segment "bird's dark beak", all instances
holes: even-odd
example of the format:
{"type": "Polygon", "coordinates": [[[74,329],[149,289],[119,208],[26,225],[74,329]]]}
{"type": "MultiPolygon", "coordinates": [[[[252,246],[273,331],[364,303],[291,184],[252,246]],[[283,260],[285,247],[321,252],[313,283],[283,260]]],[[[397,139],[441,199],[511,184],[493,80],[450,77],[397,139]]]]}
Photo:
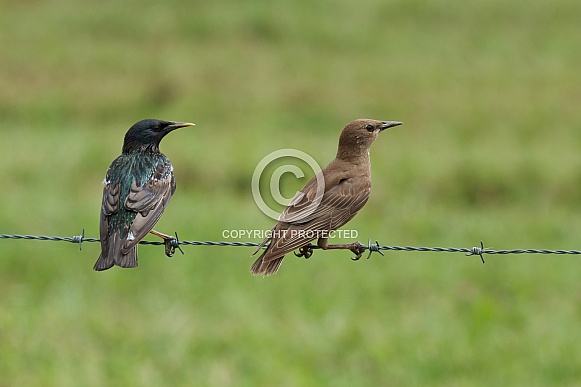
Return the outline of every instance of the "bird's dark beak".
{"type": "Polygon", "coordinates": [[[191,126],[195,126],[195,124],[194,123],[182,122],[173,122],[165,128],[166,132],[168,132],[184,127],[191,126]]]}
{"type": "Polygon", "coordinates": [[[383,121],[379,127],[380,131],[382,131],[388,128],[401,125],[403,124],[403,122],[393,121],[383,121]]]}

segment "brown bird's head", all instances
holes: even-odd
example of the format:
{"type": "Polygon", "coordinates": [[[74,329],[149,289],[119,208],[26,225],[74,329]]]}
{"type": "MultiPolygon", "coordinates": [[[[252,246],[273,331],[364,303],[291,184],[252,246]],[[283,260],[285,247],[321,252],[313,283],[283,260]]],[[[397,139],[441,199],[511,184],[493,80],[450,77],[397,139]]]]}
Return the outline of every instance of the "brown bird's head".
{"type": "Polygon", "coordinates": [[[394,121],[381,121],[370,119],[358,119],[351,122],[345,126],[340,136],[337,158],[348,161],[354,158],[368,154],[369,148],[373,142],[383,130],[395,126],[402,125],[402,122],[394,121]]]}

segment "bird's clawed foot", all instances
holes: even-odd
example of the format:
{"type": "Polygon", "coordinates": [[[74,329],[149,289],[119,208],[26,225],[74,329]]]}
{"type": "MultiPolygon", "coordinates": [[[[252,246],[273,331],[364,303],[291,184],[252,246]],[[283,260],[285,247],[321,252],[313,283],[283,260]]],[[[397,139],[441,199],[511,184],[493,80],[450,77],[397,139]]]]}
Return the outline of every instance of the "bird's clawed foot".
{"type": "Polygon", "coordinates": [[[351,248],[351,251],[355,253],[356,255],[352,260],[356,261],[360,259],[362,255],[365,250],[369,250],[369,252],[367,258],[368,259],[370,258],[372,253],[377,251],[380,255],[384,256],[378,241],[377,241],[373,245],[369,239],[367,247],[358,242],[356,242],[352,244],[353,248],[351,248]]]}
{"type": "Polygon", "coordinates": [[[365,250],[364,248],[365,246],[359,242],[353,242],[355,243],[351,244],[349,249],[355,254],[355,257],[351,258],[354,261],[356,261],[360,259],[362,255],[365,250]]]}
{"type": "Polygon", "coordinates": [[[313,249],[309,244],[298,249],[298,254],[296,251],[294,252],[295,256],[299,257],[303,257],[306,259],[310,258],[311,257],[313,253],[313,249]]]}
{"type": "Polygon", "coordinates": [[[326,238],[319,238],[318,245],[321,249],[326,250],[337,249],[348,250],[352,251],[356,256],[350,259],[356,261],[360,259],[363,253],[367,247],[357,241],[349,244],[337,244],[329,245],[326,238]]]}
{"type": "Polygon", "coordinates": [[[165,253],[167,257],[171,257],[174,255],[176,247],[180,248],[179,247],[177,239],[173,237],[166,238],[164,238],[165,253]]]}
{"type": "Polygon", "coordinates": [[[156,230],[151,230],[150,233],[159,237],[163,239],[165,248],[165,253],[167,257],[171,257],[175,254],[176,247],[183,255],[184,253],[179,244],[179,239],[176,231],[175,237],[155,231],[156,230]]]}

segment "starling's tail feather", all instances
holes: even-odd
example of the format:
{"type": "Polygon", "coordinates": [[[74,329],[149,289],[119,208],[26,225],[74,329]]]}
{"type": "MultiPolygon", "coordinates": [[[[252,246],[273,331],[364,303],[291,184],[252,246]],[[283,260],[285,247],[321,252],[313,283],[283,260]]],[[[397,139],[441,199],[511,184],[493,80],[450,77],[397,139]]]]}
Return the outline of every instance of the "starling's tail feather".
{"type": "Polygon", "coordinates": [[[96,271],[101,271],[109,269],[115,265],[119,266],[123,268],[133,268],[138,266],[137,262],[137,258],[136,249],[132,249],[129,253],[125,255],[121,255],[119,258],[113,259],[109,257],[104,257],[101,254],[98,259],[93,268],[96,271]]]}
{"type": "Polygon", "coordinates": [[[133,247],[128,253],[124,255],[120,255],[115,258],[115,264],[121,267],[126,268],[133,268],[138,266],[137,259],[137,247],[133,247]]]}
{"type": "Polygon", "coordinates": [[[108,257],[103,257],[103,255],[101,254],[95,264],[93,268],[93,270],[97,271],[101,271],[106,270],[114,266],[114,261],[108,257]]]}
{"type": "Polygon", "coordinates": [[[255,261],[250,270],[253,275],[263,275],[268,276],[276,273],[280,267],[284,256],[264,262],[261,256],[255,261]]]}
{"type": "Polygon", "coordinates": [[[115,250],[115,246],[112,242],[109,246],[108,251],[102,252],[98,259],[93,268],[96,271],[101,271],[109,269],[115,265],[125,268],[133,268],[138,266],[137,259],[137,246],[133,247],[127,254],[122,254],[119,247],[117,251],[115,250]]]}

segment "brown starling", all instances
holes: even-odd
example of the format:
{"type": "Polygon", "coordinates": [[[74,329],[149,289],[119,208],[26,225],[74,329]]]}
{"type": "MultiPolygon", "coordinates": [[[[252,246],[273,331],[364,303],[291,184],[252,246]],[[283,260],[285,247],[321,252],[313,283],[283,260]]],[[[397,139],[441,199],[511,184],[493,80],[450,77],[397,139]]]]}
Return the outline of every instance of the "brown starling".
{"type": "Polygon", "coordinates": [[[172,237],[152,230],[162,214],[176,188],[172,166],[168,158],[159,151],[159,144],[163,137],[175,129],[195,125],[191,123],[164,121],[153,119],[147,119],[138,122],[131,127],[125,135],[122,154],[113,161],[107,172],[104,184],[100,223],[101,254],[94,266],[94,270],[99,271],[108,269],[115,265],[126,268],[137,267],[137,245],[142,238],[150,232],[164,239],[167,255],[174,253],[171,244],[172,237]]]}
{"type": "Polygon", "coordinates": [[[329,233],[344,225],[355,216],[368,200],[371,191],[370,146],[382,131],[388,128],[403,124],[395,121],[380,121],[368,119],[358,119],[346,125],[341,134],[336,158],[318,174],[312,178],[294,198],[280,216],[279,221],[272,229],[269,236],[264,239],[253,255],[257,253],[270,240],[269,245],[252,266],[250,272],[255,275],[270,275],[277,272],[285,255],[297,249],[301,252],[295,255],[309,257],[313,251],[307,247],[313,239],[318,239],[318,246],[323,249],[350,249],[359,258],[362,253],[359,241],[350,244],[328,245],[329,233]],[[317,181],[321,181],[319,190],[317,181]]]}

